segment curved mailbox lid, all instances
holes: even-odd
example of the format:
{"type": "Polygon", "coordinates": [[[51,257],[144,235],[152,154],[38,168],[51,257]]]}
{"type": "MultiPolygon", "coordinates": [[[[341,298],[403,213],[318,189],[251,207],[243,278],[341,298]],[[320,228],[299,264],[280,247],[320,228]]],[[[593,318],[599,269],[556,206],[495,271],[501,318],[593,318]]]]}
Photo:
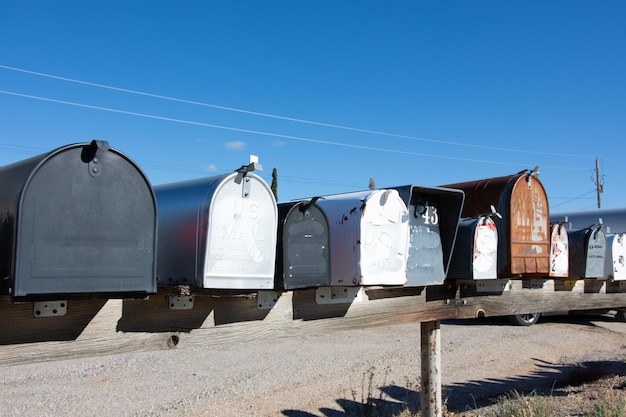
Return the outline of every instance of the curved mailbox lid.
{"type": "Polygon", "coordinates": [[[160,283],[171,285],[196,285],[204,288],[225,289],[273,289],[278,217],[276,201],[270,188],[261,177],[251,173],[234,172],[230,174],[155,187],[160,212],[159,223],[159,257],[158,274],[160,283]]]}
{"type": "Polygon", "coordinates": [[[626,244],[625,239],[626,237],[624,233],[618,233],[616,234],[610,233],[607,234],[606,249],[606,259],[605,272],[607,275],[607,279],[615,281],[619,281],[626,280],[626,244]]]}
{"type": "Polygon", "coordinates": [[[463,205],[464,193],[459,190],[437,187],[426,187],[415,185],[408,185],[391,188],[398,190],[400,196],[406,204],[409,211],[410,238],[407,265],[407,286],[421,286],[442,284],[446,276],[450,262],[458,227],[459,219],[463,205]]]}
{"type": "Polygon", "coordinates": [[[496,224],[490,217],[484,216],[480,216],[475,218],[464,218],[460,220],[452,259],[448,273],[448,278],[453,279],[497,279],[497,253],[498,237],[496,224]]]}
{"type": "Polygon", "coordinates": [[[329,226],[331,269],[331,285],[345,286],[358,285],[404,285],[406,281],[406,265],[408,253],[409,235],[408,212],[406,206],[396,190],[371,190],[321,197],[316,203],[328,218],[329,226]]]}
{"type": "Polygon", "coordinates": [[[309,200],[279,204],[279,227],[277,263],[277,286],[287,290],[299,288],[317,287],[330,285],[329,225],[325,215],[315,203],[317,198],[309,200]]]}
{"type": "Polygon", "coordinates": [[[3,186],[0,199],[1,210],[7,214],[3,228],[2,264],[9,279],[4,282],[5,290],[17,299],[50,299],[59,297],[101,294],[109,298],[136,296],[156,291],[155,267],[157,214],[154,194],[150,183],[138,167],[127,157],[104,142],[93,142],[68,145],[33,158],[0,168],[0,176],[3,186]]]}
{"type": "Polygon", "coordinates": [[[549,276],[554,277],[568,277],[569,273],[569,243],[567,231],[563,224],[559,223],[553,223],[551,226],[551,239],[550,262],[550,269],[549,276]]]}
{"type": "Polygon", "coordinates": [[[595,224],[602,224],[606,229],[608,233],[619,233],[626,232],[626,208],[603,208],[597,209],[577,211],[553,213],[550,216],[552,222],[564,222],[569,223],[569,228],[579,230],[595,224]]]}
{"type": "Polygon", "coordinates": [[[569,265],[571,277],[590,278],[605,278],[606,234],[601,225],[568,232],[569,246],[569,265]]]}
{"type": "Polygon", "coordinates": [[[499,235],[498,260],[498,277],[547,275],[549,271],[550,244],[549,235],[549,211],[547,195],[543,186],[536,176],[534,171],[523,171],[514,175],[447,185],[443,187],[463,190],[466,194],[462,217],[475,217],[490,211],[490,206],[494,205],[504,219],[495,219],[499,235]]]}

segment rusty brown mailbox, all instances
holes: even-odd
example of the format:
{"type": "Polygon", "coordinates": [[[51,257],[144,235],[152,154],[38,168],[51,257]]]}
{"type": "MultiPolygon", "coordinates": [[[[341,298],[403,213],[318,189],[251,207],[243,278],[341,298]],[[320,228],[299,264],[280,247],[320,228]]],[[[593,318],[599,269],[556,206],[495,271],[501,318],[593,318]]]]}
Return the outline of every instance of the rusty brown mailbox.
{"type": "Polygon", "coordinates": [[[513,175],[455,184],[444,185],[444,187],[459,189],[465,192],[465,203],[461,217],[476,217],[489,212],[492,204],[503,219],[495,219],[498,232],[498,278],[548,275],[550,258],[550,234],[549,211],[547,195],[535,171],[523,171],[513,175]]]}

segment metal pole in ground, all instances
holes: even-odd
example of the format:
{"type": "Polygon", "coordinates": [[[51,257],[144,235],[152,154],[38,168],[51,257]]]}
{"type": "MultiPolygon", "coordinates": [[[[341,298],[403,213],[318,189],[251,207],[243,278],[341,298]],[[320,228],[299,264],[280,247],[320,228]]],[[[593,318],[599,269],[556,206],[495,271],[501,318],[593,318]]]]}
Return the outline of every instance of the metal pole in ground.
{"type": "Polygon", "coordinates": [[[421,386],[420,395],[421,413],[422,417],[442,417],[441,373],[440,320],[433,320],[426,322],[421,322],[421,386]]]}

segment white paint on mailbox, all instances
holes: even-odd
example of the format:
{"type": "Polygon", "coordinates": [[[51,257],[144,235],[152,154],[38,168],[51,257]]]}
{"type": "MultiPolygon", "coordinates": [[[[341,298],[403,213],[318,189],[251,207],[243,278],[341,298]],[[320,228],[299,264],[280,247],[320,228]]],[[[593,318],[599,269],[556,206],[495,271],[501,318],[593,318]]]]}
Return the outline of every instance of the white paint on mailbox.
{"type": "Polygon", "coordinates": [[[274,266],[276,251],[277,217],[277,206],[271,190],[261,178],[255,175],[233,174],[220,183],[213,196],[209,213],[204,273],[204,288],[242,289],[272,289],[274,285],[274,266]]]}
{"type": "Polygon", "coordinates": [[[409,235],[409,223],[407,207],[396,190],[370,190],[322,197],[316,203],[324,211],[329,222],[331,273],[331,285],[347,286],[352,285],[404,285],[406,281],[406,264],[408,255],[409,235]]]}
{"type": "Polygon", "coordinates": [[[479,221],[476,226],[474,241],[473,266],[473,279],[497,279],[497,256],[498,238],[496,224],[491,218],[484,218],[484,221],[479,221]]]}
{"type": "Polygon", "coordinates": [[[617,234],[607,234],[607,243],[606,265],[605,270],[608,275],[608,278],[617,281],[621,281],[626,280],[626,250],[625,233],[619,233],[617,234]]]}

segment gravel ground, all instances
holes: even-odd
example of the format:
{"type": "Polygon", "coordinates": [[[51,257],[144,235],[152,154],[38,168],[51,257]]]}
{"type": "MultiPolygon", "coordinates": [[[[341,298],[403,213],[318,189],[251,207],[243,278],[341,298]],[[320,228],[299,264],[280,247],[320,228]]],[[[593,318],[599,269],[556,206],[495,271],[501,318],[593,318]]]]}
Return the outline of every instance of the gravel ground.
{"type": "MultiPolygon", "coordinates": [[[[0,416],[7,416],[203,416],[251,416],[332,417],[353,414],[370,395],[379,400],[389,416],[404,403],[418,409],[420,364],[419,353],[419,322],[382,327],[301,337],[267,340],[205,348],[180,344],[176,349],[41,363],[0,367],[0,416]]],[[[442,359],[444,394],[448,409],[459,414],[492,404],[494,399],[510,391],[550,393],[557,387],[573,386],[611,375],[626,376],[624,336],[626,325],[607,317],[547,318],[533,327],[515,327],[500,319],[490,319],[443,322],[441,328],[442,359]]]]}

